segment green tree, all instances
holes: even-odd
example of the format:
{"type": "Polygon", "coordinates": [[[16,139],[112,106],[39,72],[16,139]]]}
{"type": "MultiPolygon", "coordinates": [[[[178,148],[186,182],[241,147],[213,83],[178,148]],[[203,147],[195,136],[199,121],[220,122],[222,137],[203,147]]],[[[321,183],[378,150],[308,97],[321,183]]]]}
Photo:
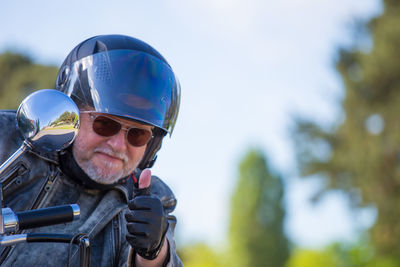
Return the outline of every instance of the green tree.
{"type": "Polygon", "coordinates": [[[40,89],[53,88],[57,73],[57,68],[53,66],[47,66],[36,64],[28,57],[21,54],[10,52],[6,52],[0,55],[0,109],[13,109],[17,108],[22,100],[33,91],[40,89]]]}
{"type": "Polygon", "coordinates": [[[317,267],[321,266],[328,267],[367,267],[378,266],[382,267],[385,266],[381,262],[376,265],[367,265],[370,259],[371,253],[372,255],[371,248],[367,245],[363,244],[359,244],[347,245],[338,243],[334,243],[324,248],[316,250],[306,249],[296,249],[292,254],[288,262],[287,263],[286,267],[301,267],[305,266],[310,267],[317,267]]]}
{"type": "Polygon", "coordinates": [[[334,243],[321,249],[316,250],[300,248],[295,249],[285,267],[301,267],[305,266],[310,267],[317,267],[321,266],[328,267],[332,266],[333,267],[397,267],[398,265],[393,259],[387,258],[381,258],[377,257],[373,258],[373,248],[367,240],[360,240],[358,243],[352,244],[334,243]]]}
{"type": "Polygon", "coordinates": [[[353,46],[349,48],[339,50],[339,59],[336,66],[342,77],[345,89],[345,97],[341,103],[344,116],[340,123],[330,126],[320,125],[304,120],[299,120],[294,135],[303,176],[317,174],[326,181],[326,187],[323,192],[332,189],[340,189],[348,193],[355,207],[372,204],[378,209],[378,218],[372,229],[372,242],[376,249],[376,257],[395,259],[400,266],[400,226],[398,222],[400,218],[400,129],[400,49],[400,1],[384,0],[384,13],[368,22],[358,24],[364,34],[358,34],[353,46]],[[365,49],[368,38],[372,41],[372,48],[365,49]]]}
{"type": "Polygon", "coordinates": [[[282,206],[283,187],[281,178],[271,173],[269,169],[264,154],[257,150],[250,150],[241,162],[239,169],[239,178],[231,200],[230,231],[230,255],[231,261],[230,266],[250,267],[264,266],[269,266],[276,267],[283,266],[288,257],[288,242],[283,232],[284,210],[282,206]]]}
{"type": "Polygon", "coordinates": [[[62,114],[61,114],[59,118],[53,122],[52,122],[51,126],[54,126],[61,123],[68,123],[68,124],[76,122],[77,118],[77,114],[73,112],[66,111],[62,114]]]}
{"type": "Polygon", "coordinates": [[[297,249],[292,255],[287,263],[286,267],[323,267],[344,267],[343,265],[339,265],[339,260],[333,252],[329,251],[320,251],[305,249],[297,249]]]}
{"type": "Polygon", "coordinates": [[[197,243],[195,244],[187,245],[179,249],[178,253],[185,267],[220,267],[227,266],[225,261],[222,252],[216,251],[209,246],[205,244],[201,243],[197,243]]]}

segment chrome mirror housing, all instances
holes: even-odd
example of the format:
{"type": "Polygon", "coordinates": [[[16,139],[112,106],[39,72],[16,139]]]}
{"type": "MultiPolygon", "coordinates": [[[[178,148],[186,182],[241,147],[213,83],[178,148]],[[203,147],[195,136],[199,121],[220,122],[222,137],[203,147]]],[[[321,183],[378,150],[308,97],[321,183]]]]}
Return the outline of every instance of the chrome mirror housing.
{"type": "Polygon", "coordinates": [[[31,94],[23,100],[18,109],[16,114],[17,124],[25,140],[19,149],[0,166],[0,175],[19,157],[26,151],[33,149],[40,152],[55,152],[67,148],[74,140],[78,133],[80,125],[79,109],[70,97],[59,91],[52,89],[42,89],[31,94]]]}
{"type": "Polygon", "coordinates": [[[18,109],[16,117],[18,126],[27,144],[35,150],[49,152],[58,151],[67,147],[72,143],[78,133],[80,124],[79,109],[70,97],[59,91],[51,89],[42,89],[31,94],[23,100],[18,109]]]}

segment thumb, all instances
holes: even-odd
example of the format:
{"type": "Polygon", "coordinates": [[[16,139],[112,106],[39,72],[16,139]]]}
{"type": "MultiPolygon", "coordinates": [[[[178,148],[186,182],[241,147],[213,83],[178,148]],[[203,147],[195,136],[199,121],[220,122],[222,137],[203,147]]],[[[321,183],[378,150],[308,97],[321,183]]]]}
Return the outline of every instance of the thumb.
{"type": "Polygon", "coordinates": [[[139,180],[139,189],[143,189],[149,187],[151,182],[151,173],[150,169],[145,169],[141,172],[139,180]]]}

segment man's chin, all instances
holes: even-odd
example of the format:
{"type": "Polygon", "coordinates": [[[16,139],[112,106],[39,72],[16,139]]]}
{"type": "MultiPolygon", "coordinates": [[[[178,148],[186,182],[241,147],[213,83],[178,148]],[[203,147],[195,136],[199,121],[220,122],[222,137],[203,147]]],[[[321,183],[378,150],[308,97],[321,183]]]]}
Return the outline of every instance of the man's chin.
{"type": "Polygon", "coordinates": [[[99,168],[93,167],[89,167],[84,170],[89,177],[96,182],[102,184],[113,184],[123,177],[123,172],[121,171],[113,171],[109,169],[107,170],[102,170],[99,168]]]}
{"type": "Polygon", "coordinates": [[[96,176],[93,177],[89,176],[92,180],[100,184],[108,185],[116,183],[120,178],[110,177],[112,178],[108,177],[104,177],[96,176]]]}

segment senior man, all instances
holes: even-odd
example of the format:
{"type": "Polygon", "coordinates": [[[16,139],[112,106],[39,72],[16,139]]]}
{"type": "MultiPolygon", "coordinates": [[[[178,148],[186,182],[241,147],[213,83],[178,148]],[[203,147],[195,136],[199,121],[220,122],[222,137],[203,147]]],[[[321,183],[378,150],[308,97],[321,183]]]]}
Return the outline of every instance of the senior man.
{"type": "MultiPolygon", "coordinates": [[[[92,245],[91,262],[93,266],[182,266],[181,262],[176,253],[174,238],[176,219],[171,213],[175,209],[176,200],[170,188],[159,178],[151,175],[150,169],[154,163],[164,137],[172,133],[179,110],[180,86],[169,64],[155,49],[140,40],[125,35],[103,35],[90,38],[77,45],[69,54],[60,68],[55,87],[71,97],[79,108],[81,117],[80,131],[74,142],[69,148],[57,153],[42,153],[34,150],[25,154],[6,171],[0,181],[7,181],[4,191],[5,204],[15,210],[26,210],[72,203],[78,203],[81,209],[80,219],[71,223],[41,227],[33,232],[87,234],[92,245]]],[[[79,263],[77,249],[72,249],[66,244],[31,243],[2,248],[0,261],[3,266],[59,266],[79,263]]],[[[3,131],[0,140],[0,156],[3,161],[21,145],[22,141],[15,126],[15,111],[1,111],[0,126],[3,131]]]]}

